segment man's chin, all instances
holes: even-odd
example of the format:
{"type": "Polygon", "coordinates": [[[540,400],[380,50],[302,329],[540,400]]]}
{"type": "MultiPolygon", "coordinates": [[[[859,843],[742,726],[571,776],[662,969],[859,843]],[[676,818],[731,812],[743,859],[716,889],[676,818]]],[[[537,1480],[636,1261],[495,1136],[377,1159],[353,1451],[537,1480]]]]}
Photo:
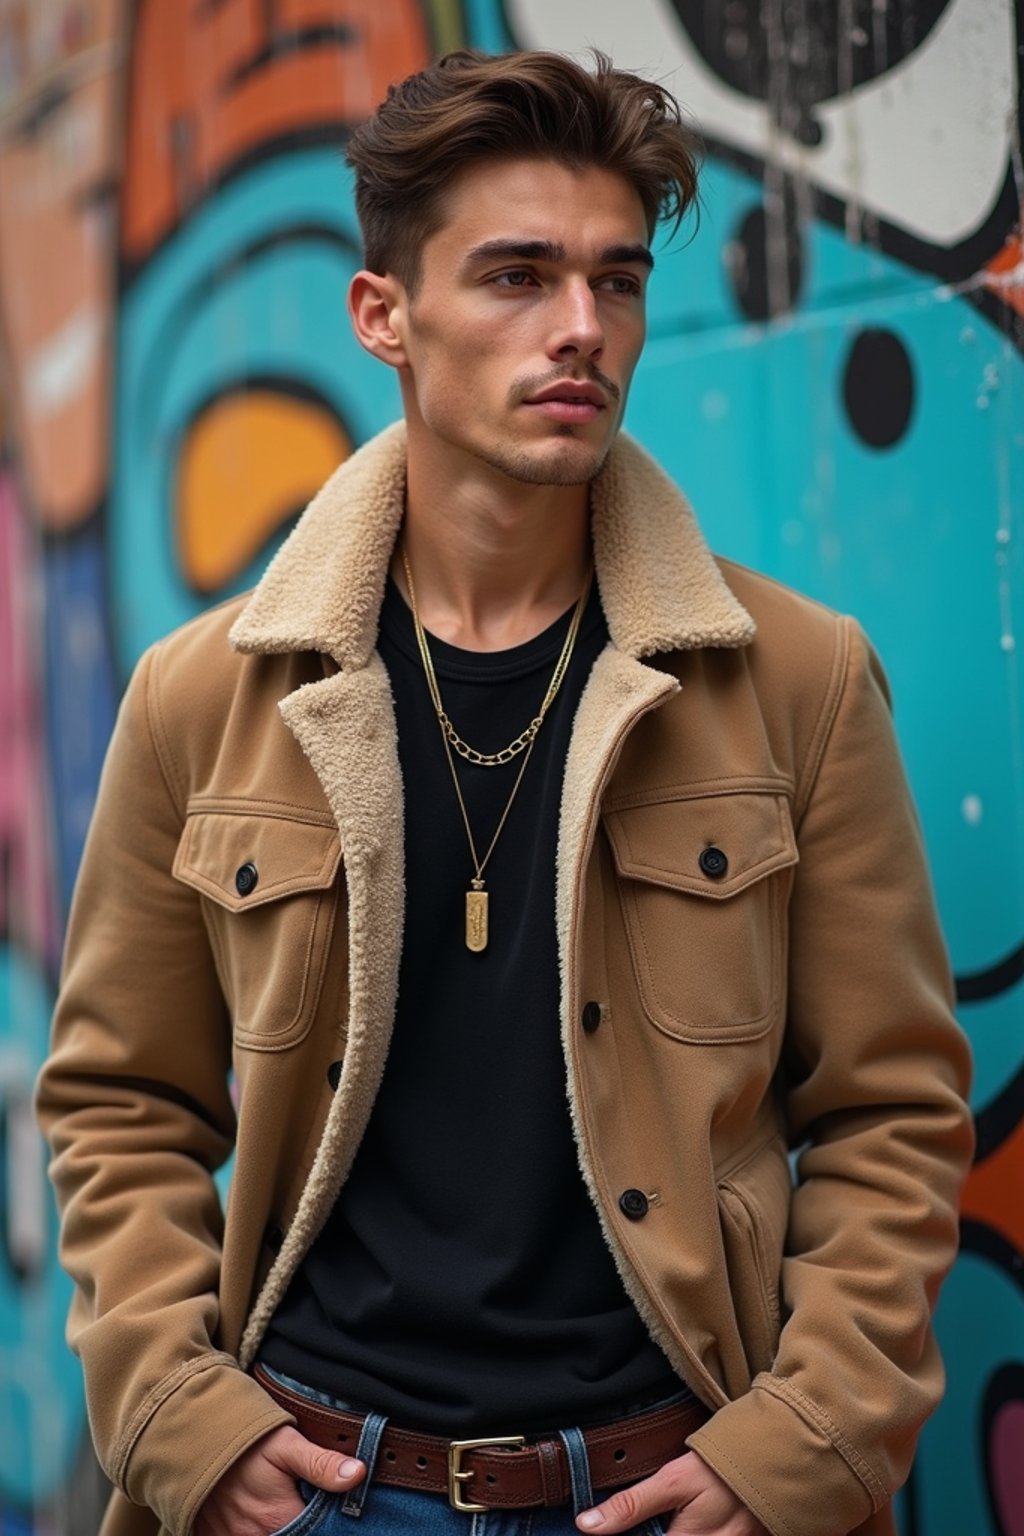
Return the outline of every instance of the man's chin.
{"type": "Polygon", "coordinates": [[[524,484],[566,487],[587,484],[599,473],[610,449],[610,441],[598,447],[567,436],[543,445],[526,447],[510,446],[507,452],[495,453],[492,464],[514,480],[524,484]]]}

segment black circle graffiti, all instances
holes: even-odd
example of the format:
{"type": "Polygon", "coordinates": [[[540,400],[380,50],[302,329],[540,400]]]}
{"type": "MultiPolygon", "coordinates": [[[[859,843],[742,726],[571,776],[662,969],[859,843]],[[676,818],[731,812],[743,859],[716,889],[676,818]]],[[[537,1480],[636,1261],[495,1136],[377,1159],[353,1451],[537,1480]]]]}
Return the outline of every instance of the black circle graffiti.
{"type": "Polygon", "coordinates": [[[843,372],[842,386],[843,402],[851,428],[867,446],[880,450],[894,446],[907,432],[912,417],[915,399],[915,381],[912,361],[904,343],[893,331],[880,328],[865,328],[858,333],[851,345],[843,372]]]}

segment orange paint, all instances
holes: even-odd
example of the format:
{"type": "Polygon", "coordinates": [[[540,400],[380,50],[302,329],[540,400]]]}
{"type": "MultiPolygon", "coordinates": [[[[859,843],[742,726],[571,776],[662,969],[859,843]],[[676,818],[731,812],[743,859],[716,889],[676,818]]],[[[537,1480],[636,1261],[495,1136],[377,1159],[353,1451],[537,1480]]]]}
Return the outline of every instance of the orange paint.
{"type": "MultiPolygon", "coordinates": [[[[985,271],[995,278],[1004,277],[1024,263],[1024,243],[1019,227],[1001,250],[986,266],[985,271]]],[[[986,281],[986,286],[995,290],[1006,305],[1024,316],[1024,277],[1020,277],[1014,284],[986,281]]]]}
{"type": "Polygon", "coordinates": [[[193,203],[240,161],[294,135],[323,133],[327,138],[371,115],[390,84],[429,62],[429,39],[418,0],[207,0],[184,7],[179,0],[140,0],[134,35],[121,232],[123,251],[131,262],[143,260],[187,214],[193,203]]]}
{"type": "Polygon", "coordinates": [[[116,248],[113,207],[119,165],[122,7],[120,0],[94,0],[88,7],[66,0],[41,5],[8,0],[0,25],[9,46],[4,63],[15,71],[0,125],[0,332],[10,396],[9,408],[27,506],[46,530],[63,531],[82,523],[102,501],[107,482],[108,410],[116,248]]]}
{"type": "Polygon", "coordinates": [[[353,451],[351,441],[335,416],[323,405],[265,389],[223,397],[207,407],[188,432],[178,464],[178,493],[175,512],[179,558],[185,580],[201,594],[214,594],[244,571],[282,524],[299,511],[336,466],[353,451]]]}
{"type": "Polygon", "coordinates": [[[983,1223],[996,1230],[1024,1256],[1024,1122],[1020,1122],[991,1155],[974,1166],[966,1185],[961,1208],[962,1217],[983,1223]]]}

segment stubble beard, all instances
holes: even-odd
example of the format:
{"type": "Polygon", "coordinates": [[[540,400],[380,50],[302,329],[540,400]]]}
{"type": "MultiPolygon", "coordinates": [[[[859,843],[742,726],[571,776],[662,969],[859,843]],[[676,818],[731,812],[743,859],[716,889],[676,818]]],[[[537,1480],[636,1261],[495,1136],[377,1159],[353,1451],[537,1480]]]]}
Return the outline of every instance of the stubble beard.
{"type": "Polygon", "coordinates": [[[553,459],[536,458],[524,449],[510,445],[507,449],[497,448],[480,455],[490,467],[523,484],[567,487],[588,484],[597,476],[604,464],[611,447],[610,443],[600,450],[588,448],[574,436],[574,427],[568,424],[558,430],[557,436],[573,445],[577,451],[557,454],[553,459]]]}

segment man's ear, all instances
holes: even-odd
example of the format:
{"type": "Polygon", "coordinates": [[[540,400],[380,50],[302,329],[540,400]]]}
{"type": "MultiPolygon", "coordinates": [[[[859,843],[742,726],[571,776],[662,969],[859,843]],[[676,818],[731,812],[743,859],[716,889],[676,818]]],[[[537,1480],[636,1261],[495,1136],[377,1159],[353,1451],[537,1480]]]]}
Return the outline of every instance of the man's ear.
{"type": "Polygon", "coordinates": [[[349,286],[347,304],[353,331],[360,344],[373,356],[392,367],[399,368],[406,366],[407,357],[402,335],[402,321],[407,305],[404,287],[398,279],[390,275],[379,275],[364,269],[354,275],[349,286]]]}

